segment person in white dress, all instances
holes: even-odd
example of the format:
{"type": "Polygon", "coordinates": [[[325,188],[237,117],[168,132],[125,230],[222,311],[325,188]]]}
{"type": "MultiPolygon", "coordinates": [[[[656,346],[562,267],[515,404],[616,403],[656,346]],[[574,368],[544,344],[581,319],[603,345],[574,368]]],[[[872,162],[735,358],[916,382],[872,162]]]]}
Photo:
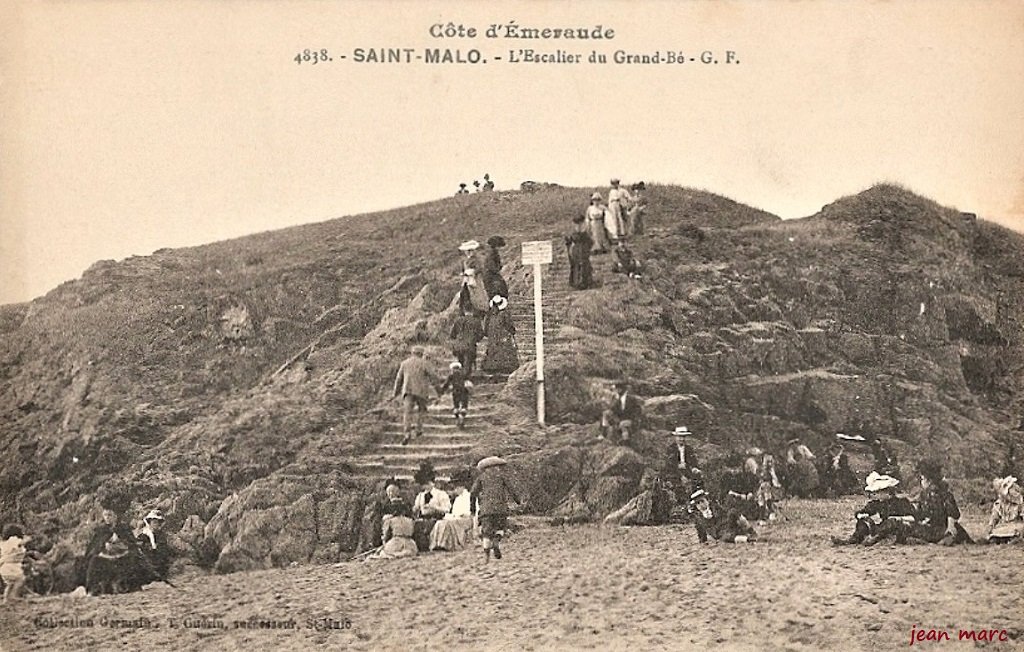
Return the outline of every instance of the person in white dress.
{"type": "Polygon", "coordinates": [[[589,229],[593,243],[591,253],[606,253],[610,250],[610,246],[605,224],[607,209],[603,203],[601,194],[596,192],[591,196],[591,200],[586,212],[586,224],[589,229]]]}
{"type": "Polygon", "coordinates": [[[620,179],[610,179],[611,188],[608,195],[608,212],[610,216],[606,218],[606,225],[615,242],[628,235],[626,228],[626,212],[632,200],[632,196],[627,189],[620,187],[620,179]]]}

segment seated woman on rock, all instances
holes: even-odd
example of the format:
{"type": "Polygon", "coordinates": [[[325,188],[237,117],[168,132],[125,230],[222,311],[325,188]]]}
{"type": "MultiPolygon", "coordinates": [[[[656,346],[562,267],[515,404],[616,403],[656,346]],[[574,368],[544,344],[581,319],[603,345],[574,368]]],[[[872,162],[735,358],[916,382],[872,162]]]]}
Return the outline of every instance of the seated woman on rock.
{"type": "Polygon", "coordinates": [[[604,518],[605,523],[628,526],[637,525],[662,525],[668,523],[672,508],[672,498],[671,494],[657,473],[647,470],[641,479],[640,484],[641,492],[620,508],[604,518]]]}
{"type": "Polygon", "coordinates": [[[923,490],[917,508],[916,520],[910,527],[910,536],[931,543],[940,543],[944,545],[974,542],[959,523],[960,511],[953,495],[943,477],[941,465],[937,461],[923,460],[917,465],[923,490]]]}
{"type": "Polygon", "coordinates": [[[899,479],[873,471],[867,478],[864,491],[869,499],[868,503],[855,514],[856,523],[854,531],[848,538],[832,537],[832,544],[837,545],[850,545],[857,544],[872,545],[891,535],[899,544],[905,541],[911,530],[911,526],[915,521],[915,507],[906,497],[898,495],[899,479]]]}
{"type": "Polygon", "coordinates": [[[819,479],[817,469],[814,464],[815,456],[806,445],[802,444],[798,438],[789,440],[786,455],[786,489],[791,495],[802,498],[807,498],[815,496],[819,489],[819,479]]]}
{"type": "Polygon", "coordinates": [[[138,580],[139,585],[167,579],[172,557],[172,551],[169,545],[167,535],[163,530],[164,520],[161,510],[153,509],[147,513],[143,520],[144,524],[137,536],[137,544],[142,554],[142,563],[140,564],[138,580]]]}
{"type": "Polygon", "coordinates": [[[138,571],[138,555],[140,554],[136,540],[129,526],[122,521],[122,515],[127,510],[129,502],[127,497],[119,495],[109,495],[103,500],[102,523],[94,529],[85,553],[87,567],[85,588],[90,595],[97,595],[126,592],[134,588],[138,571]]]}
{"type": "Polygon", "coordinates": [[[413,507],[413,515],[415,519],[415,529],[414,538],[421,552],[428,552],[430,548],[430,535],[437,521],[443,518],[452,509],[449,494],[435,485],[435,470],[430,462],[423,462],[415,474],[414,481],[420,484],[422,491],[416,496],[413,507]]]}
{"type": "Polygon", "coordinates": [[[451,494],[454,498],[451,502],[451,510],[436,522],[430,534],[430,550],[440,550],[455,551],[463,549],[471,539],[473,527],[473,520],[470,494],[467,488],[470,484],[468,473],[457,473],[452,480],[453,487],[451,494]]]}
{"type": "Polygon", "coordinates": [[[388,500],[383,509],[382,526],[382,535],[383,547],[366,559],[393,559],[414,556],[418,553],[418,548],[413,539],[414,523],[411,510],[405,500],[401,498],[398,487],[392,484],[387,486],[386,493],[388,500]]]}
{"type": "Polygon", "coordinates": [[[712,501],[703,489],[697,489],[690,497],[689,510],[696,528],[698,538],[701,543],[706,543],[709,535],[714,539],[727,543],[744,543],[756,541],[756,532],[745,517],[738,510],[723,508],[712,501]]]}
{"type": "Polygon", "coordinates": [[[821,457],[820,466],[818,471],[821,485],[821,494],[826,497],[836,497],[857,493],[859,489],[859,483],[849,464],[849,459],[842,444],[835,441],[828,449],[828,455],[821,457]]]}
{"type": "Polygon", "coordinates": [[[1015,477],[1009,476],[1002,478],[997,478],[992,482],[997,494],[997,498],[993,506],[986,537],[988,543],[1006,543],[1016,541],[1021,541],[1024,536],[1024,497],[1015,477]]]}
{"type": "Polygon", "coordinates": [[[636,258],[631,249],[629,249],[624,240],[619,240],[615,250],[616,260],[613,264],[612,269],[612,273],[621,273],[626,274],[631,278],[641,279],[644,268],[643,264],[636,258]]]}

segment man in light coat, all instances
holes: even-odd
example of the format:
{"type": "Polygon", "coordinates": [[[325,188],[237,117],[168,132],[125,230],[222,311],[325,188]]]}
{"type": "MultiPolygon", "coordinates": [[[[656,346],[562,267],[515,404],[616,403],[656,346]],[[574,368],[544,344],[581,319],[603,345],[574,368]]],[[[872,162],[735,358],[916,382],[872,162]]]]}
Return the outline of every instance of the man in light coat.
{"type": "Polygon", "coordinates": [[[423,414],[427,411],[430,392],[438,383],[435,373],[424,359],[424,348],[416,345],[412,350],[412,354],[401,363],[396,376],[394,387],[394,394],[396,398],[401,396],[403,403],[403,430],[404,436],[402,444],[407,444],[411,438],[411,414],[415,409],[415,433],[417,437],[422,435],[423,428],[422,424],[423,414]]]}

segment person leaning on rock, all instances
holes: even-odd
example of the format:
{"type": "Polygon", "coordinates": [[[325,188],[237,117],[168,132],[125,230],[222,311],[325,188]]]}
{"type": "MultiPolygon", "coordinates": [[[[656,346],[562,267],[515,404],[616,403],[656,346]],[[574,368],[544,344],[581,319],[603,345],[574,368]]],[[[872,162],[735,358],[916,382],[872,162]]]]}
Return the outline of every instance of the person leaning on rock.
{"type": "Polygon", "coordinates": [[[630,383],[625,380],[620,380],[615,383],[615,397],[611,406],[603,412],[599,439],[607,439],[612,443],[622,445],[629,445],[632,435],[639,429],[642,417],[643,401],[630,392],[630,383]]]}

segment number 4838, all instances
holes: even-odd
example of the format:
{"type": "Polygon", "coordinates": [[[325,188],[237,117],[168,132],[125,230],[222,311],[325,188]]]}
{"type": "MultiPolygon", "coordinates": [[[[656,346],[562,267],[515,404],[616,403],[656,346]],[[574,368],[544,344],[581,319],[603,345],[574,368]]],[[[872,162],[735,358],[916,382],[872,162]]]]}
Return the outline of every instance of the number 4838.
{"type": "Polygon", "coordinates": [[[332,61],[327,49],[324,48],[319,50],[305,49],[296,55],[293,60],[298,64],[305,63],[303,62],[314,64],[325,61],[332,61]]]}

